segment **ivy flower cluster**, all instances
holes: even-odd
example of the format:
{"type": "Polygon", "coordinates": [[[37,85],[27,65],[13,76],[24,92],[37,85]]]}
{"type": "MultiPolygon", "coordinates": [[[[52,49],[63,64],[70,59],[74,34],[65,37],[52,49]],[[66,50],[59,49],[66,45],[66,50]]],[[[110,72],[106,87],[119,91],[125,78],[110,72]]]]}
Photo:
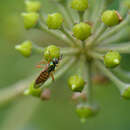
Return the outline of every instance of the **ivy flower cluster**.
{"type": "MultiPolygon", "coordinates": [[[[129,8],[130,2],[122,2],[119,10],[108,10],[109,0],[101,0],[100,4],[96,1],[92,0],[54,0],[49,2],[54,2],[57,7],[59,11],[51,14],[45,15],[41,10],[41,3],[38,1],[33,1],[29,0],[25,1],[26,11],[22,15],[25,29],[29,30],[32,29],[38,29],[45,32],[51,36],[62,41],[61,45],[57,46],[55,44],[47,46],[39,46],[31,41],[29,40],[22,43],[16,46],[15,49],[21,53],[24,56],[28,58],[33,55],[34,52],[42,55],[41,60],[47,61],[46,66],[55,58],[58,59],[62,55],[64,56],[60,61],[59,65],[56,67],[56,71],[54,75],[55,80],[57,80],[74,67],[78,69],[68,77],[68,86],[69,90],[73,92],[73,99],[77,100],[76,114],[80,117],[82,122],[83,122],[90,117],[95,116],[99,110],[98,106],[93,99],[93,79],[94,75],[102,74],[109,78],[115,85],[119,90],[121,96],[125,99],[130,99],[130,84],[123,82],[120,78],[115,75],[117,71],[123,76],[127,74],[119,68],[122,58],[121,54],[125,53],[130,53],[130,41],[123,43],[118,42],[123,35],[123,33],[121,37],[119,32],[130,24],[129,8]],[[63,43],[65,47],[62,47],[63,43]],[[93,3],[97,2],[97,4],[93,3]]],[[[50,97],[50,92],[51,86],[54,82],[49,76],[45,82],[40,84],[39,88],[34,88],[35,81],[38,75],[32,80],[31,85],[26,88],[22,89],[25,95],[31,95],[42,99],[43,100],[48,100],[50,97]]]]}

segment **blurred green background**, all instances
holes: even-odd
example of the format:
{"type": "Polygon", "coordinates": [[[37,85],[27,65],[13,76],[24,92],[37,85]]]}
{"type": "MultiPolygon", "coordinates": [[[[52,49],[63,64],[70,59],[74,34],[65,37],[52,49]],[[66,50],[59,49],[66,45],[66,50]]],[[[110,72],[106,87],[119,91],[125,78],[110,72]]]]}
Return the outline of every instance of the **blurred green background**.
{"type": "MultiPolygon", "coordinates": [[[[43,102],[38,99],[31,97],[26,97],[20,98],[0,108],[0,130],[130,130],[130,101],[120,98],[119,92],[113,84],[111,83],[103,85],[94,85],[94,97],[96,101],[100,104],[101,110],[97,116],[88,120],[85,124],[80,123],[79,119],[75,113],[75,105],[71,99],[71,94],[67,86],[67,78],[69,73],[52,85],[52,95],[51,100],[47,102],[43,102]]],[[[17,52],[15,51],[14,46],[20,43],[25,40],[32,40],[37,43],[44,46],[50,42],[50,38],[46,34],[41,32],[37,30],[33,30],[27,31],[24,29],[22,20],[20,14],[24,9],[24,0],[0,0],[0,90],[6,87],[10,87],[10,85],[17,82],[21,79],[27,78],[29,76],[39,71],[34,66],[41,60],[41,56],[37,55],[27,59],[23,57],[17,52]]],[[[43,4],[43,11],[47,13],[53,12],[57,9],[51,2],[51,0],[40,0],[43,4]]],[[[130,70],[130,65],[125,65],[130,63],[128,60],[123,60],[123,67],[130,70]]],[[[115,0],[111,8],[117,8],[119,0],[115,0]]],[[[124,58],[128,59],[130,55],[125,55],[124,58]]]]}

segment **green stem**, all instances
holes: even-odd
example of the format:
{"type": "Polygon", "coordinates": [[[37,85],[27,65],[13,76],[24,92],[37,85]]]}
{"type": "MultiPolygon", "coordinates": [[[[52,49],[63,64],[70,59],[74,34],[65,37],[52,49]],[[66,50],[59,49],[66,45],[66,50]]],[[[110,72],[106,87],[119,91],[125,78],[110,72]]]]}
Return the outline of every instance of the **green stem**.
{"type": "MultiPolygon", "coordinates": [[[[65,48],[60,48],[61,50],[61,54],[63,54],[63,56],[75,55],[79,53],[81,51],[77,48],[73,48],[69,47],[70,48],[67,47],[63,47],[65,48]]],[[[33,44],[32,48],[33,52],[37,53],[38,54],[43,54],[44,52],[44,48],[39,46],[35,44],[33,44]]]]}
{"type": "Polygon", "coordinates": [[[112,44],[113,43],[120,42],[126,40],[129,36],[129,32],[125,30],[127,29],[125,28],[120,32],[118,33],[113,36],[112,36],[107,39],[106,38],[104,42],[102,42],[102,45],[112,44]]]}
{"type": "MultiPolygon", "coordinates": [[[[62,76],[63,74],[64,76],[64,73],[70,69],[74,64],[76,60],[76,58],[72,58],[71,61],[68,62],[68,64],[64,65],[60,70],[56,72],[55,76],[55,80],[56,80],[62,76]]],[[[42,87],[43,88],[45,88],[49,86],[53,81],[50,79],[46,82],[45,83],[42,87]]]]}
{"type": "Polygon", "coordinates": [[[84,22],[84,12],[79,12],[81,11],[78,12],[79,16],[80,22],[84,22]]]}
{"type": "Polygon", "coordinates": [[[101,35],[103,36],[99,38],[97,42],[97,44],[99,44],[106,39],[117,33],[128,24],[129,20],[129,14],[126,19],[118,25],[115,27],[111,29],[103,35],[101,35]]]}
{"type": "Polygon", "coordinates": [[[38,45],[33,43],[32,47],[32,51],[38,53],[39,54],[43,54],[44,50],[44,48],[39,46],[38,45]]]}
{"type": "Polygon", "coordinates": [[[57,3],[57,6],[60,11],[63,15],[67,24],[68,28],[71,29],[73,25],[72,18],[71,20],[70,13],[68,16],[68,13],[65,7],[63,6],[62,5],[62,4],[57,3]]]}
{"type": "Polygon", "coordinates": [[[120,9],[119,11],[120,15],[124,18],[126,15],[128,11],[128,8],[125,6],[124,5],[122,1],[120,4],[119,10],[120,9]]]}
{"type": "Polygon", "coordinates": [[[84,13],[83,21],[85,21],[89,19],[91,15],[91,11],[90,10],[86,10],[84,13]]]}
{"type": "Polygon", "coordinates": [[[87,80],[87,85],[86,90],[88,102],[88,104],[92,104],[93,99],[92,98],[92,70],[91,66],[92,68],[91,61],[86,61],[86,74],[87,78],[86,76],[87,80]]]}
{"type": "Polygon", "coordinates": [[[103,61],[104,59],[104,55],[94,51],[91,51],[87,53],[91,56],[89,57],[92,57],[94,59],[98,59],[103,61]]]}
{"type": "Polygon", "coordinates": [[[103,24],[102,23],[100,27],[95,34],[90,37],[90,39],[86,42],[86,46],[94,46],[96,44],[100,44],[95,42],[103,33],[104,33],[107,28],[107,26],[103,24]]]}
{"type": "Polygon", "coordinates": [[[100,18],[101,20],[101,15],[104,10],[105,10],[106,6],[106,2],[107,1],[103,0],[101,3],[99,11],[97,12],[99,12],[98,15],[96,11],[94,17],[94,18],[93,22],[94,20],[93,31],[94,33],[99,25],[100,27],[101,22],[100,18]],[[95,18],[96,18],[96,19],[95,20],[95,18]]]}
{"type": "Polygon", "coordinates": [[[100,53],[105,53],[112,50],[114,51],[118,51],[120,53],[126,54],[130,53],[130,42],[126,42],[128,43],[122,43],[118,44],[118,43],[110,45],[104,46],[103,48],[103,46],[95,48],[95,51],[102,52],[100,53]]]}
{"type": "Polygon", "coordinates": [[[30,83],[34,77],[34,76],[31,77],[24,80],[22,80],[18,82],[13,85],[8,87],[8,88],[3,89],[3,91],[1,88],[0,95],[0,106],[3,105],[4,105],[10,102],[16,98],[16,97],[19,98],[17,97],[22,96],[25,89],[28,88],[28,87],[30,83]]]}
{"type": "Polygon", "coordinates": [[[95,64],[104,74],[105,75],[108,77],[109,77],[110,80],[114,82],[114,83],[121,92],[127,85],[120,80],[110,71],[109,70],[109,69],[104,66],[101,62],[97,61],[96,60],[95,64]]]}
{"type": "Polygon", "coordinates": [[[75,22],[73,15],[75,16],[74,11],[71,7],[70,9],[70,3],[68,1],[67,4],[66,10],[70,19],[73,25],[75,22]]]}
{"type": "Polygon", "coordinates": [[[68,38],[64,37],[64,35],[56,31],[49,30],[45,24],[40,23],[39,28],[41,30],[48,33],[49,34],[60,40],[61,40],[70,46],[73,46],[73,44],[68,38]]]}
{"type": "Polygon", "coordinates": [[[81,51],[77,48],[78,49],[74,48],[61,48],[61,55],[62,53],[64,57],[65,56],[76,55],[81,51]]]}
{"type": "Polygon", "coordinates": [[[74,45],[79,46],[79,45],[76,39],[74,39],[72,35],[62,26],[63,27],[59,30],[67,36],[65,37],[68,37],[74,45]]]}
{"type": "Polygon", "coordinates": [[[93,13],[93,6],[90,6],[95,4],[95,0],[90,0],[89,3],[88,7],[89,5],[88,9],[85,10],[84,15],[84,21],[85,21],[91,18],[91,17],[93,13]]]}
{"type": "Polygon", "coordinates": [[[119,68],[119,67],[111,71],[113,72],[121,79],[125,80],[123,81],[128,81],[129,83],[130,79],[130,72],[128,72],[121,69],[123,68],[119,68]]]}
{"type": "Polygon", "coordinates": [[[78,59],[77,68],[77,72],[76,70],[77,74],[79,74],[81,76],[85,75],[84,74],[84,61],[83,63],[84,59],[84,56],[82,54],[78,59]]]}

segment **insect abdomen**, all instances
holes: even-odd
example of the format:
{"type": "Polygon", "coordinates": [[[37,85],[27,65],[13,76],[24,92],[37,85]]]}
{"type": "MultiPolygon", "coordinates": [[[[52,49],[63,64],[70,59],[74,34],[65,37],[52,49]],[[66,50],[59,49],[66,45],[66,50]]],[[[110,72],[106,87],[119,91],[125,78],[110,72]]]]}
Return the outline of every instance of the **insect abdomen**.
{"type": "Polygon", "coordinates": [[[41,83],[43,84],[49,77],[50,74],[49,74],[47,70],[43,71],[42,71],[36,80],[35,83],[37,85],[41,83]]]}

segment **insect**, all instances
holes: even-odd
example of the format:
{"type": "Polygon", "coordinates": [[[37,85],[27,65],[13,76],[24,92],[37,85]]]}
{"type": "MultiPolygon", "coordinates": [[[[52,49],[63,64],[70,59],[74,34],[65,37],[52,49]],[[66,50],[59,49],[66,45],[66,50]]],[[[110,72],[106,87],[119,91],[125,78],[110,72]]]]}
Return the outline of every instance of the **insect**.
{"type": "MultiPolygon", "coordinates": [[[[54,81],[54,79],[53,72],[54,72],[56,67],[61,59],[62,59],[62,54],[59,58],[55,58],[50,62],[47,64],[45,68],[39,75],[36,79],[34,84],[34,88],[38,88],[47,81],[50,76],[51,76],[53,81],[54,81]]],[[[39,64],[45,64],[43,61],[39,64]]],[[[37,67],[40,68],[42,67],[38,65],[37,67]]]]}

